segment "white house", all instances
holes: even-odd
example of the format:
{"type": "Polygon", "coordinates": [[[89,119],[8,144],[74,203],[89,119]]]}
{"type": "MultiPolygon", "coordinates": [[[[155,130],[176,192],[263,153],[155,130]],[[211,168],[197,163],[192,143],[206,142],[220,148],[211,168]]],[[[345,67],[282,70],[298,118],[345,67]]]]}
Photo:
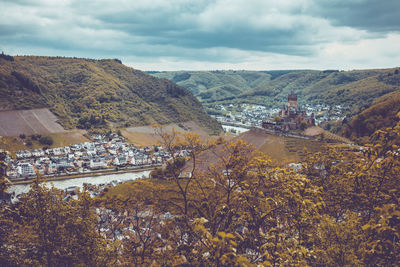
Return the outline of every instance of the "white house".
{"type": "Polygon", "coordinates": [[[107,167],[105,163],[102,159],[98,158],[94,158],[96,159],[91,159],[90,161],[90,165],[89,165],[91,169],[98,169],[105,168],[107,167]]]}
{"type": "Polygon", "coordinates": [[[35,172],[33,167],[32,164],[28,163],[20,163],[17,168],[17,171],[19,175],[24,176],[28,176],[35,175],[35,172]]]}

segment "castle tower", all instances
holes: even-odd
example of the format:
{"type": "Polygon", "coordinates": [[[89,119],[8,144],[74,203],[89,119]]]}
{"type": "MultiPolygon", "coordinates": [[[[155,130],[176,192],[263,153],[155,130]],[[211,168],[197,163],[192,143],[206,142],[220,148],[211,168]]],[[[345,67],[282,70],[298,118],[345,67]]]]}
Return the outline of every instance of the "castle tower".
{"type": "Polygon", "coordinates": [[[292,91],[288,96],[288,108],[290,111],[291,106],[292,108],[293,106],[294,110],[297,110],[297,95],[292,91]]]}

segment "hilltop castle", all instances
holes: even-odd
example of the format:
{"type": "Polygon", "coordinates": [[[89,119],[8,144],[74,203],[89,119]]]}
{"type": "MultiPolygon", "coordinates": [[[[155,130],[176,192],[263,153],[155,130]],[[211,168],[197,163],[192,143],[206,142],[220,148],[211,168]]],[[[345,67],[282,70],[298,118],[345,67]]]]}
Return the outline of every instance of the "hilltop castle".
{"type": "Polygon", "coordinates": [[[297,100],[297,95],[292,92],[288,95],[288,101],[287,105],[282,107],[278,118],[274,119],[274,121],[266,120],[263,121],[262,126],[264,128],[273,130],[277,131],[288,132],[292,130],[300,129],[302,127],[309,127],[315,125],[314,112],[309,116],[307,115],[306,110],[302,110],[300,105],[298,105],[297,100]]]}

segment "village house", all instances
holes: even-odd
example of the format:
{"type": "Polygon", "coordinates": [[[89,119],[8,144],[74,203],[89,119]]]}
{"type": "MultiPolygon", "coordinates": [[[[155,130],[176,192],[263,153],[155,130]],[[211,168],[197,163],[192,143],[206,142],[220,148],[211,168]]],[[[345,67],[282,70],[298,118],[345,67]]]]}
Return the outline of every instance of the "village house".
{"type": "Polygon", "coordinates": [[[106,168],[107,166],[105,162],[100,158],[95,158],[90,160],[90,166],[89,164],[90,169],[99,169],[106,168]]]}
{"type": "Polygon", "coordinates": [[[34,176],[35,174],[34,168],[33,168],[32,164],[28,163],[19,163],[17,169],[17,173],[21,176],[26,177],[30,176],[34,176]]]}
{"type": "Polygon", "coordinates": [[[19,179],[35,175],[35,171],[39,171],[43,175],[61,175],[67,173],[84,173],[99,169],[114,168],[111,166],[126,167],[131,166],[148,165],[162,162],[164,158],[169,158],[169,154],[164,151],[162,147],[157,147],[158,153],[152,156],[153,151],[153,147],[149,147],[144,149],[122,141],[120,137],[114,135],[114,139],[99,139],[95,142],[87,142],[63,147],[43,149],[36,149],[31,152],[26,150],[16,152],[17,159],[8,157],[8,161],[7,176],[12,179],[19,179]]]}

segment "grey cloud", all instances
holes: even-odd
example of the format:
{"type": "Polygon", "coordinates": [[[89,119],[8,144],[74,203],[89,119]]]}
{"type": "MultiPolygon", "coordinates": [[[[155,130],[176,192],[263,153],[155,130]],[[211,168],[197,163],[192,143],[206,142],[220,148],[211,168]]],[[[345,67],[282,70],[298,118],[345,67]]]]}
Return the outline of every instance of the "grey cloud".
{"type": "Polygon", "coordinates": [[[400,27],[397,13],[400,7],[400,1],[390,1],[380,2],[372,0],[343,1],[335,0],[308,0],[288,2],[246,1],[242,0],[230,1],[219,0],[191,1],[187,0],[167,1],[73,1],[62,1],[62,8],[50,1],[3,0],[2,4],[9,12],[33,11],[19,16],[8,15],[6,20],[1,18],[3,11],[0,10],[0,46],[5,47],[18,47],[31,51],[35,48],[39,51],[59,51],[60,55],[72,55],[98,58],[107,57],[166,58],[173,58],[177,60],[227,62],[245,62],[242,56],[254,53],[268,53],[293,56],[312,57],[316,55],[320,46],[333,42],[350,43],[379,35],[384,36],[389,32],[398,31],[400,27]],[[350,28],[343,31],[344,26],[350,28]]]}
{"type": "MultiPolygon", "coordinates": [[[[239,19],[226,22],[222,21],[219,25],[219,29],[203,29],[197,18],[208,5],[196,6],[197,10],[192,9],[187,13],[183,13],[187,10],[177,9],[180,12],[175,13],[176,10],[149,9],[147,14],[136,10],[128,10],[106,13],[96,16],[96,19],[101,20],[107,28],[123,31],[131,35],[144,37],[156,44],[173,45],[180,47],[203,49],[201,48],[223,47],[247,50],[275,52],[279,53],[305,55],[313,53],[309,48],[312,41],[310,37],[309,26],[306,21],[300,21],[289,28],[278,29],[280,27],[274,27],[251,25],[242,19],[239,19]]],[[[216,17],[210,19],[219,20],[220,18],[216,17]]],[[[253,14],[248,14],[249,17],[253,14]]]]}
{"type": "Polygon", "coordinates": [[[400,32],[400,0],[360,0],[356,1],[342,0],[316,0],[311,9],[312,14],[324,17],[331,21],[333,25],[352,27],[374,32],[400,32]]]}

